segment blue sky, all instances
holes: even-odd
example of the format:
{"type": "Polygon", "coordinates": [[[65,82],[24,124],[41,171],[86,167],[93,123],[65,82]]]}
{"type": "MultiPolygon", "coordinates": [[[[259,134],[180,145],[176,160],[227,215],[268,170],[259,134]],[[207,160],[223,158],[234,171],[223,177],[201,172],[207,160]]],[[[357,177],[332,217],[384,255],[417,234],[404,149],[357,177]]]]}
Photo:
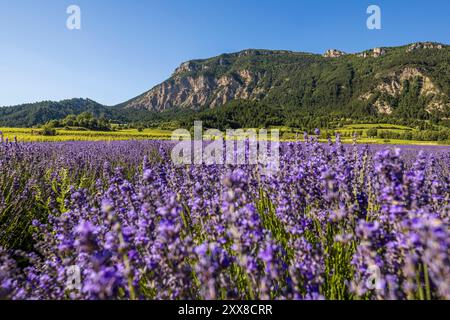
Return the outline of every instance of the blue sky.
{"type": "Polygon", "coordinates": [[[249,48],[282,49],[320,53],[334,47],[351,53],[378,46],[392,46],[426,40],[450,44],[450,0],[391,0],[385,1],[347,0],[343,1],[311,0],[91,0],[0,0],[0,106],[45,100],[58,100],[75,97],[91,98],[101,103],[111,105],[122,102],[142,93],[169,77],[175,67],[185,60],[214,56],[226,52],[233,52],[249,48]],[[382,12],[382,30],[369,30],[366,26],[366,9],[371,4],[380,5],[382,12]],[[81,30],[67,30],[66,25],[66,8],[74,3],[81,8],[81,30]]]}

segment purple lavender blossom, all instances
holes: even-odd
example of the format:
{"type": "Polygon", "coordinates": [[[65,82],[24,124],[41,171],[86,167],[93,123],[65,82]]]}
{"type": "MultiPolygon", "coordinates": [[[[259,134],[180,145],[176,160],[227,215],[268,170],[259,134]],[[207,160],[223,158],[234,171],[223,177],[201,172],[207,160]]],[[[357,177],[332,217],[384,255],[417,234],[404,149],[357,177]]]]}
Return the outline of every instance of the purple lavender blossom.
{"type": "Polygon", "coordinates": [[[438,148],[405,146],[397,149],[383,146],[343,145],[338,136],[324,144],[318,143],[319,129],[311,136],[305,135],[305,142],[281,143],[280,170],[271,176],[262,173],[259,166],[245,165],[175,166],[170,159],[171,142],[151,141],[40,143],[0,143],[0,299],[450,299],[449,239],[450,189],[450,153],[447,147],[438,148]],[[73,268],[80,271],[79,286],[68,286],[73,268]]]}

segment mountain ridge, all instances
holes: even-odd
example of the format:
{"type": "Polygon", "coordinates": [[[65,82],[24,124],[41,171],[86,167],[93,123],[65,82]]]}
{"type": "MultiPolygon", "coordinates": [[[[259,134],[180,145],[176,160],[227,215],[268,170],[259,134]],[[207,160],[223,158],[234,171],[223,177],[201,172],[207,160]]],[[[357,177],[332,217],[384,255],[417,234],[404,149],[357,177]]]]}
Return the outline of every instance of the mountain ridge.
{"type": "Polygon", "coordinates": [[[64,112],[81,112],[88,111],[122,122],[143,120],[150,121],[161,113],[176,113],[180,110],[193,113],[203,110],[212,110],[236,101],[255,102],[255,108],[260,104],[273,108],[296,110],[295,114],[338,115],[352,117],[387,116],[416,119],[428,119],[433,116],[442,119],[450,118],[450,49],[449,45],[433,42],[418,42],[396,47],[380,47],[349,54],[336,49],[330,49],[324,55],[285,50],[247,49],[232,53],[226,53],[210,58],[186,61],[176,68],[169,78],[138,96],[115,106],[105,106],[88,99],[75,99],[58,102],[43,102],[0,108],[0,125],[11,125],[28,126],[65,116],[64,112]],[[26,115],[25,109],[34,115],[25,122],[26,115]]]}
{"type": "MultiPolygon", "coordinates": [[[[427,51],[446,50],[446,61],[448,65],[449,55],[448,46],[439,43],[423,42],[397,47],[381,47],[350,54],[334,49],[329,50],[323,55],[281,50],[248,49],[232,54],[225,54],[207,59],[193,60],[182,63],[174,72],[170,78],[146,92],[122,105],[126,108],[142,108],[154,111],[159,111],[176,107],[187,108],[216,107],[238,99],[263,100],[269,96],[272,89],[284,86],[280,83],[268,84],[274,76],[276,81],[290,81],[291,76],[298,76],[300,72],[313,73],[314,68],[324,64],[328,67],[335,67],[336,61],[340,61],[340,67],[348,66],[351,72],[355,72],[355,76],[363,76],[364,70],[359,70],[355,65],[367,59],[398,58],[399,54],[405,59],[414,57],[418,52],[427,51]],[[268,59],[273,64],[266,68],[259,68],[259,63],[266,63],[268,59]],[[292,67],[298,69],[299,66],[304,68],[298,71],[288,69],[292,67]],[[272,70],[278,68],[283,70],[272,70]]],[[[399,69],[390,70],[390,73],[402,73],[409,68],[414,76],[395,80],[397,87],[402,87],[397,81],[412,80],[416,76],[421,78],[430,86],[435,88],[427,93],[433,92],[440,96],[438,100],[429,101],[426,110],[433,110],[433,105],[440,109],[447,108],[448,93],[440,93],[439,84],[435,84],[431,76],[427,74],[432,68],[427,62],[428,57],[424,57],[425,64],[413,61],[399,69]]],[[[384,96],[380,101],[374,103],[378,111],[382,109],[379,105],[388,104],[384,96]]],[[[369,88],[357,97],[366,95],[376,88],[369,88]]],[[[346,89],[344,84],[337,83],[338,89],[346,89]]],[[[289,95],[290,91],[295,88],[289,87],[284,94],[289,95]]],[[[362,67],[370,68],[371,62],[362,67]]],[[[381,80],[375,87],[383,84],[381,80]]],[[[376,78],[380,78],[379,74],[375,74],[376,78]]],[[[443,80],[448,81],[448,77],[443,80]]]]}

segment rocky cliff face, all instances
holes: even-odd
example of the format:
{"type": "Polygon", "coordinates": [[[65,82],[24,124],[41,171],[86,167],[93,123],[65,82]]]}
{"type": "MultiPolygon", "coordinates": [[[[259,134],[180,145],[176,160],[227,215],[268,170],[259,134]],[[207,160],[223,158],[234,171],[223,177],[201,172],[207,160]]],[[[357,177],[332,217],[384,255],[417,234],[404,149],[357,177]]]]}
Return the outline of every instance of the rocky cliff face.
{"type": "MultiPolygon", "coordinates": [[[[191,75],[183,75],[187,72],[192,72],[196,69],[187,63],[180,66],[174,73],[171,79],[157,86],[136,100],[129,103],[126,107],[133,108],[143,108],[156,111],[160,111],[174,107],[189,108],[197,108],[205,106],[216,107],[235,99],[258,99],[262,91],[259,87],[259,81],[262,77],[260,74],[244,69],[217,77],[209,74],[191,75]]],[[[204,65],[203,70],[207,70],[204,65]]]]}
{"type": "Polygon", "coordinates": [[[161,111],[175,107],[184,108],[198,108],[206,106],[214,108],[236,99],[260,99],[268,93],[271,88],[264,85],[261,81],[266,75],[265,69],[255,70],[257,63],[250,60],[259,57],[279,56],[295,54],[289,51],[256,50],[249,49],[237,53],[227,54],[218,57],[205,60],[195,60],[182,63],[173,73],[171,78],[126,104],[126,108],[139,108],[156,111],[161,111]],[[235,61],[249,61],[248,66],[241,66],[235,61]]]}
{"type": "Polygon", "coordinates": [[[360,99],[365,100],[371,100],[375,95],[376,99],[373,103],[379,113],[386,114],[391,114],[393,109],[386,97],[397,98],[403,93],[405,81],[410,81],[417,80],[420,85],[420,97],[426,97],[428,101],[426,108],[426,112],[443,111],[450,107],[450,103],[447,102],[448,98],[433,82],[430,77],[426,76],[420,68],[406,67],[397,72],[392,72],[384,77],[380,77],[381,82],[377,85],[375,89],[360,96],[360,99]]]}

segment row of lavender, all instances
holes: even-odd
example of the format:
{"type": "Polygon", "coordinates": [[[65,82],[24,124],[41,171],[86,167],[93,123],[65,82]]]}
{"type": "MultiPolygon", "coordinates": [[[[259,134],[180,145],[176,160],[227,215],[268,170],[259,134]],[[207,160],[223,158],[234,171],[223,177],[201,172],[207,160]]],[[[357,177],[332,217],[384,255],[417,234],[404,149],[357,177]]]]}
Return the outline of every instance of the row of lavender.
{"type": "Polygon", "coordinates": [[[449,226],[450,198],[450,152],[442,147],[421,152],[412,146],[404,150],[341,145],[338,141],[324,146],[311,138],[305,143],[282,143],[280,154],[280,170],[276,175],[264,176],[257,166],[174,166],[170,160],[171,142],[147,141],[35,144],[0,143],[0,298],[15,299],[344,299],[450,299],[449,226]],[[74,270],[80,270],[79,284],[73,277],[74,270]]]}

